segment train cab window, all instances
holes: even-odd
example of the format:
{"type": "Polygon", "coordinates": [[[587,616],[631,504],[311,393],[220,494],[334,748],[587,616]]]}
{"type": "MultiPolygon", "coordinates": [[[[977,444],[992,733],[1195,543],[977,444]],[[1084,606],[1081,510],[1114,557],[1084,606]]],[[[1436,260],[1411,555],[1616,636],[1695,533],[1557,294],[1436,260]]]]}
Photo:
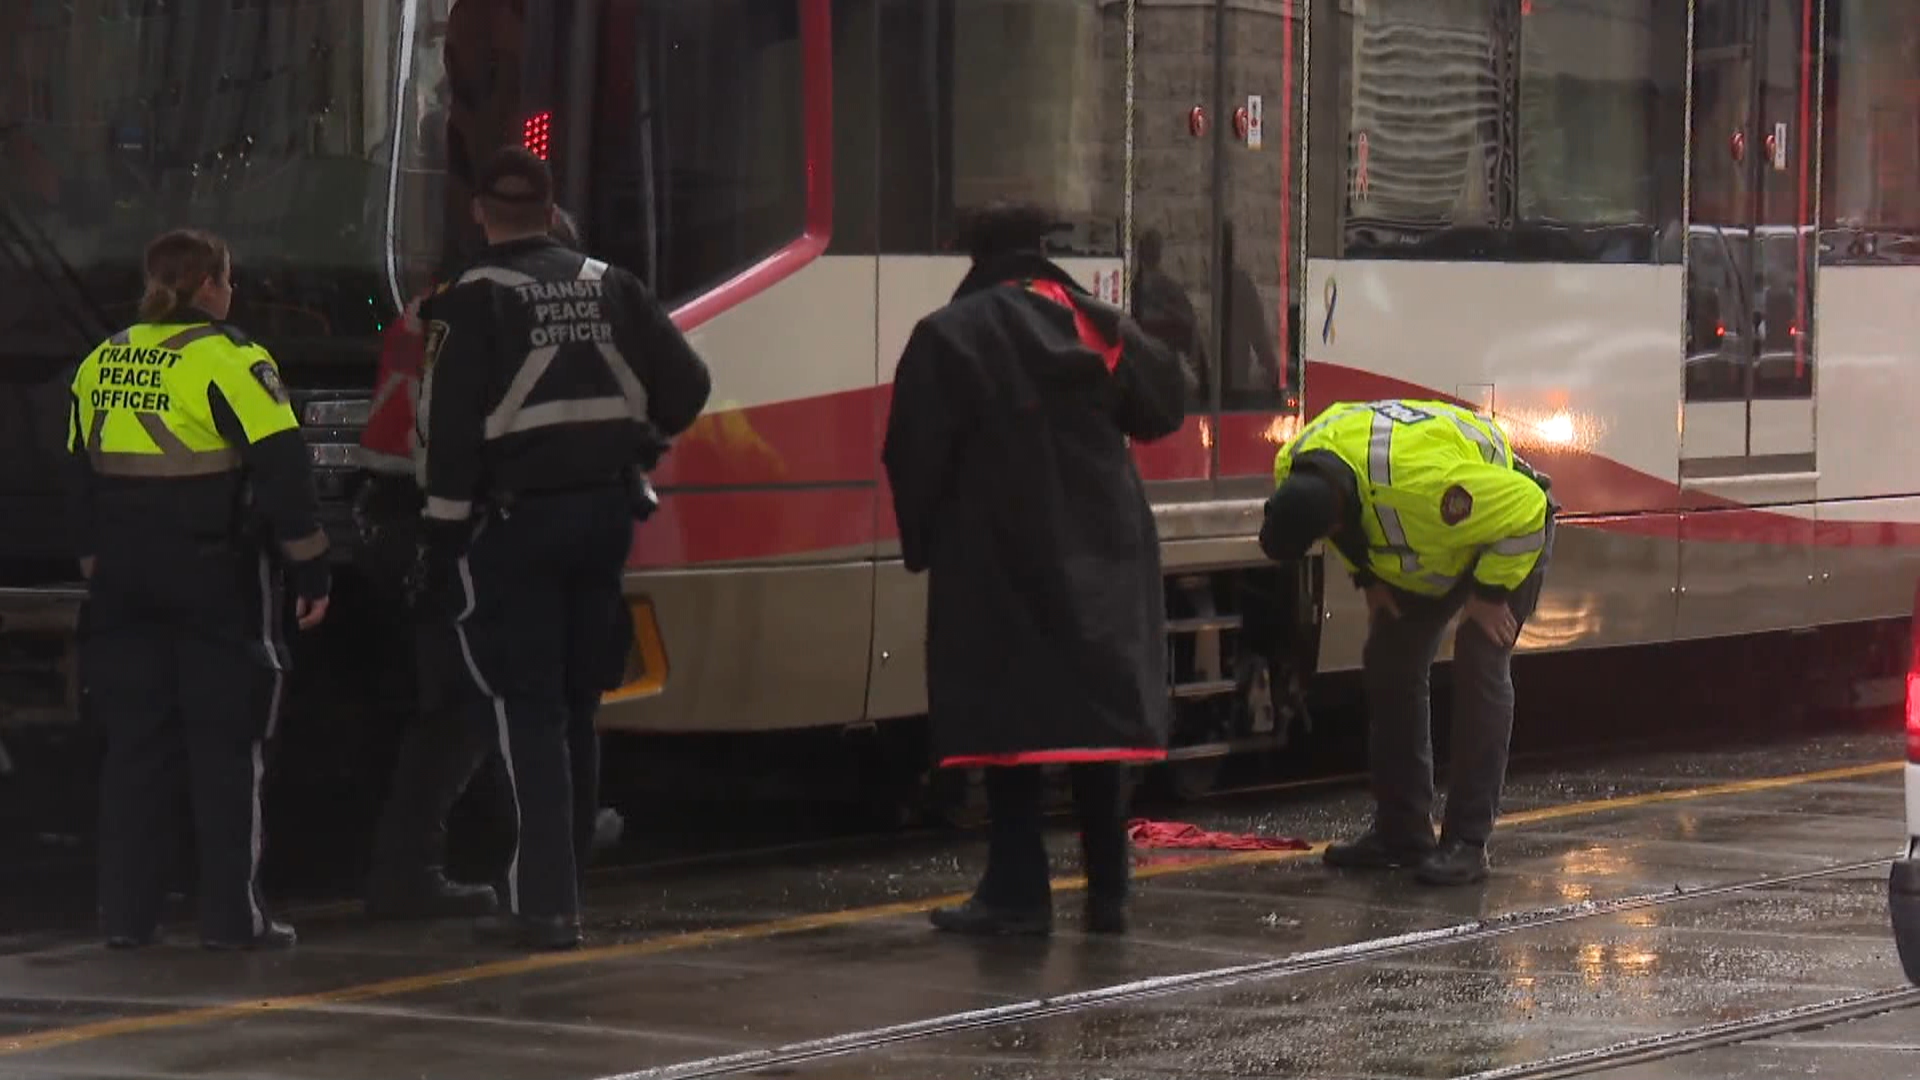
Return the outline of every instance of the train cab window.
{"type": "Polygon", "coordinates": [[[1912,75],[1920,61],[1920,10],[1908,4],[1887,4],[1874,0],[1829,0],[1825,6],[1824,109],[1821,184],[1822,237],[1820,261],[1827,264],[1920,264],[1920,86],[1912,75]]]}
{"type": "Polygon", "coordinates": [[[802,53],[797,0],[609,0],[602,19],[595,107],[589,238],[596,253],[636,272],[670,303],[693,298],[792,242],[804,231],[807,191],[802,53]]]}
{"type": "Polygon", "coordinates": [[[413,0],[412,55],[402,101],[406,114],[398,151],[396,249],[411,291],[474,255],[481,242],[470,216],[471,179],[479,164],[502,144],[521,143],[551,160],[560,205],[578,218],[587,250],[639,275],[670,305],[698,297],[798,240],[806,227],[808,180],[800,0],[606,0],[592,5],[509,0],[413,0]]]}
{"type": "Polygon", "coordinates": [[[387,190],[392,75],[385,50],[359,46],[393,34],[390,6],[353,0],[311,0],[298,4],[170,3],[73,4],[12,0],[0,4],[0,235],[11,258],[0,259],[0,321],[17,356],[49,352],[69,359],[95,344],[86,334],[132,322],[142,290],[142,256],[146,243],[166,228],[205,227],[226,237],[236,251],[234,320],[259,337],[310,386],[315,368],[372,363],[378,334],[393,310],[385,284],[378,211],[387,190]]]}

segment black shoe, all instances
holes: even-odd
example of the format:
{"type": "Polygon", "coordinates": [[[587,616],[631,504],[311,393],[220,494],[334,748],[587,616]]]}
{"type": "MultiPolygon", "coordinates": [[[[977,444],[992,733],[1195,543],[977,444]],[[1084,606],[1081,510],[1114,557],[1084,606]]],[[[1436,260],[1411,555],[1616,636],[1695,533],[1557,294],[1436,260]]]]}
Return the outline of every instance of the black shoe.
{"type": "Polygon", "coordinates": [[[297,942],[297,934],[292,926],[269,919],[263,931],[250,937],[234,939],[216,938],[203,938],[203,947],[210,950],[225,951],[277,950],[292,948],[297,942]]]}
{"type": "Polygon", "coordinates": [[[933,926],[941,931],[980,936],[1048,936],[1052,928],[1052,912],[1050,904],[1020,909],[993,907],[970,898],[960,906],[935,908],[930,912],[929,919],[933,926]]]}
{"type": "Polygon", "coordinates": [[[1489,874],[1489,861],[1484,845],[1449,839],[1445,841],[1417,867],[1415,877],[1422,883],[1439,886],[1456,886],[1472,884],[1485,880],[1489,874]]]}
{"type": "Polygon", "coordinates": [[[150,931],[139,935],[109,935],[106,940],[106,948],[120,950],[130,950],[145,947],[155,944],[158,939],[157,932],[150,931]]]}
{"type": "Polygon", "coordinates": [[[1330,867],[1346,869],[1389,869],[1421,865],[1435,850],[1430,837],[1424,843],[1419,839],[1388,838],[1376,830],[1371,830],[1350,842],[1331,844],[1323,854],[1323,862],[1330,867]]]}
{"type": "Polygon", "coordinates": [[[475,937],[484,943],[549,950],[570,949],[581,945],[582,936],[578,916],[537,916],[511,915],[482,919],[475,923],[475,937]]]}
{"type": "Polygon", "coordinates": [[[493,886],[450,881],[439,868],[432,868],[410,879],[384,878],[369,887],[365,900],[366,914],[373,919],[405,919],[488,916],[498,911],[498,899],[493,886]]]}
{"type": "Polygon", "coordinates": [[[1084,915],[1087,933],[1121,935],[1128,931],[1128,919],[1124,900],[1089,897],[1084,915]]]}

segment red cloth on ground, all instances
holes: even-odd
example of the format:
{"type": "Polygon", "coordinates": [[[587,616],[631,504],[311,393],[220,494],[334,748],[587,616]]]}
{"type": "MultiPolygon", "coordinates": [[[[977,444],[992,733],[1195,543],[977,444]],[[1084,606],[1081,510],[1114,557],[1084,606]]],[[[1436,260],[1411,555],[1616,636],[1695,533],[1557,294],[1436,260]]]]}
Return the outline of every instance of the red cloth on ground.
{"type": "Polygon", "coordinates": [[[1134,845],[1144,848],[1205,849],[1241,851],[1282,851],[1309,850],[1312,845],[1298,838],[1206,831],[1192,824],[1133,819],[1128,824],[1128,836],[1134,845]]]}

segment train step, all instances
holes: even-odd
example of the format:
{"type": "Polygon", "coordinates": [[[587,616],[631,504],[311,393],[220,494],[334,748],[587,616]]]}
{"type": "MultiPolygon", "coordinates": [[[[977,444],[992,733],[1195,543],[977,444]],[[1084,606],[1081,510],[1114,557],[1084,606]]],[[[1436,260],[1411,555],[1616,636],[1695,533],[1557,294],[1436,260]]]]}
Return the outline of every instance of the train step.
{"type": "Polygon", "coordinates": [[[1171,619],[1167,620],[1167,630],[1168,634],[1197,633],[1215,631],[1237,630],[1243,626],[1242,617],[1235,615],[1209,615],[1203,616],[1171,619]]]}

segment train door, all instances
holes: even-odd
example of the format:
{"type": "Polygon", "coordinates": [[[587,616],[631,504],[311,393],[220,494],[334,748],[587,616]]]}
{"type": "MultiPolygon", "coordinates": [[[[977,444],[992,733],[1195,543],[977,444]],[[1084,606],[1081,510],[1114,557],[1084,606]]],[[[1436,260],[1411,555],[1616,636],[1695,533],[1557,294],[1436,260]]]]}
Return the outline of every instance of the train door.
{"type": "Polygon", "coordinates": [[[1131,308],[1145,327],[1180,352],[1189,376],[1189,421],[1181,433],[1138,452],[1148,480],[1162,482],[1162,498],[1260,493],[1278,442],[1298,419],[1300,376],[1295,331],[1300,265],[1298,176],[1303,27],[1296,9],[1221,0],[1200,6],[1133,5],[1133,75],[1131,308]]]}
{"type": "Polygon", "coordinates": [[[1815,487],[1813,297],[1817,241],[1813,224],[1819,83],[1815,63],[1817,0],[1698,0],[1694,15],[1691,162],[1680,476],[1684,515],[1679,631],[1684,636],[1796,626],[1806,623],[1815,487]]]}

